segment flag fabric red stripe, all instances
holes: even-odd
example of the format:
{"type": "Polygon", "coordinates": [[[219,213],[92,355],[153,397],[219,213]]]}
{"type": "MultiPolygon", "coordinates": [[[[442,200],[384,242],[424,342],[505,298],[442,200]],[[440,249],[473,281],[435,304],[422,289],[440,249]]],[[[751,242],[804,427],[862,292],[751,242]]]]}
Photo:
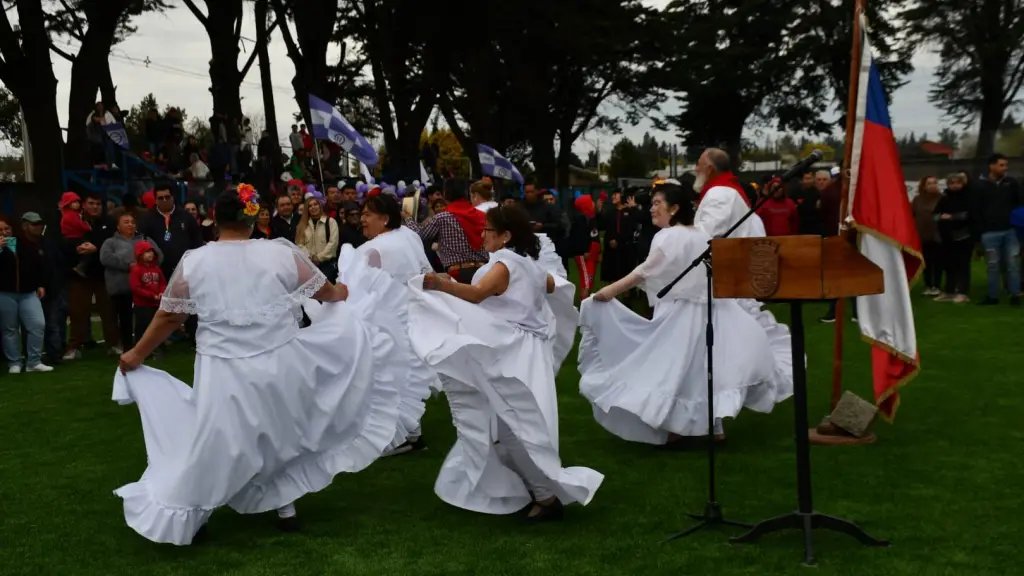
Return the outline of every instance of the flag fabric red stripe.
{"type": "Polygon", "coordinates": [[[858,316],[862,335],[872,346],[872,371],[875,400],[883,418],[891,422],[899,405],[899,389],[917,374],[920,367],[913,313],[909,292],[923,269],[921,247],[907,193],[881,80],[873,61],[866,33],[862,44],[861,71],[858,93],[851,171],[849,213],[851,224],[858,231],[860,251],[882,269],[885,276],[885,290],[883,294],[858,298],[858,316]]]}

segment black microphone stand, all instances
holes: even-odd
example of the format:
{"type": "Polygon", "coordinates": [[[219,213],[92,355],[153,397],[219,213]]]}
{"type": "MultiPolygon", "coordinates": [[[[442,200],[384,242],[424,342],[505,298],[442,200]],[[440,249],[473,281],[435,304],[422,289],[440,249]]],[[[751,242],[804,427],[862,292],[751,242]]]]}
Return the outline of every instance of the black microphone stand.
{"type": "MultiPolygon", "coordinates": [[[[708,499],[701,514],[687,513],[688,517],[698,520],[697,524],[665,539],[663,543],[687,536],[704,528],[723,525],[752,529],[752,524],[725,519],[716,496],[715,466],[716,451],[714,433],[714,399],[713,357],[714,339],[713,316],[713,272],[711,260],[711,248],[709,243],[709,247],[692,261],[690,265],[657,294],[659,299],[663,298],[678,282],[699,265],[703,264],[706,272],[706,288],[708,307],[706,326],[707,384],[708,429],[707,440],[708,475],[708,499]]],[[[754,214],[768,199],[770,195],[766,194],[759,197],[744,216],[725,232],[720,238],[728,237],[754,214]]]]}

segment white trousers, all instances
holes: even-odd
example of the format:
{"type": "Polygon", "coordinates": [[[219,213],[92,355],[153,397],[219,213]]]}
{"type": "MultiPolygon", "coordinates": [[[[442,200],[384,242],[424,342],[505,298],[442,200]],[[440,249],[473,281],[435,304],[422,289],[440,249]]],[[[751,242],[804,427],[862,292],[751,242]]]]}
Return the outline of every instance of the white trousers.
{"type": "Polygon", "coordinates": [[[526,486],[533,494],[535,501],[543,501],[555,496],[551,481],[534,463],[530,457],[524,445],[503,420],[498,417],[496,429],[498,442],[503,448],[504,454],[502,458],[503,464],[518,474],[526,486]]]}

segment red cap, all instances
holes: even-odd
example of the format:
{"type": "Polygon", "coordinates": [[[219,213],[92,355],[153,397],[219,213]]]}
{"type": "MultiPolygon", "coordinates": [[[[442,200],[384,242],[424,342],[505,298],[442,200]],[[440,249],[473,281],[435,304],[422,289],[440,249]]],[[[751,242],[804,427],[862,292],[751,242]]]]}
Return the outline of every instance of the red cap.
{"type": "Polygon", "coordinates": [[[142,194],[141,201],[146,208],[151,210],[155,207],[156,203],[154,190],[150,189],[142,194]]]}

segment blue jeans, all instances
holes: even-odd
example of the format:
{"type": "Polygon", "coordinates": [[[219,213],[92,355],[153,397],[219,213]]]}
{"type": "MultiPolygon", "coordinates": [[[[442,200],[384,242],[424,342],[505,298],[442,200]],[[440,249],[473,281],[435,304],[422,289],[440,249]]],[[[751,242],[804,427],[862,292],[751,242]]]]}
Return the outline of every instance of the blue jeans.
{"type": "Polygon", "coordinates": [[[47,294],[42,302],[45,320],[44,348],[47,354],[58,359],[63,355],[67,347],[68,293],[66,289],[61,289],[55,294],[47,294]]]}
{"type": "Polygon", "coordinates": [[[981,234],[981,242],[985,251],[987,268],[988,298],[998,298],[1000,291],[1000,277],[1001,265],[1005,267],[1007,275],[1007,288],[1011,295],[1018,295],[1021,291],[1020,248],[1019,241],[1014,230],[1010,229],[1004,231],[988,232],[981,234]]]}
{"type": "Polygon", "coordinates": [[[41,363],[45,323],[43,311],[39,298],[34,292],[22,293],[0,292],[0,328],[2,328],[2,347],[9,367],[19,366],[21,361],[20,346],[20,328],[23,324],[27,333],[26,348],[26,367],[33,367],[41,363]]]}

